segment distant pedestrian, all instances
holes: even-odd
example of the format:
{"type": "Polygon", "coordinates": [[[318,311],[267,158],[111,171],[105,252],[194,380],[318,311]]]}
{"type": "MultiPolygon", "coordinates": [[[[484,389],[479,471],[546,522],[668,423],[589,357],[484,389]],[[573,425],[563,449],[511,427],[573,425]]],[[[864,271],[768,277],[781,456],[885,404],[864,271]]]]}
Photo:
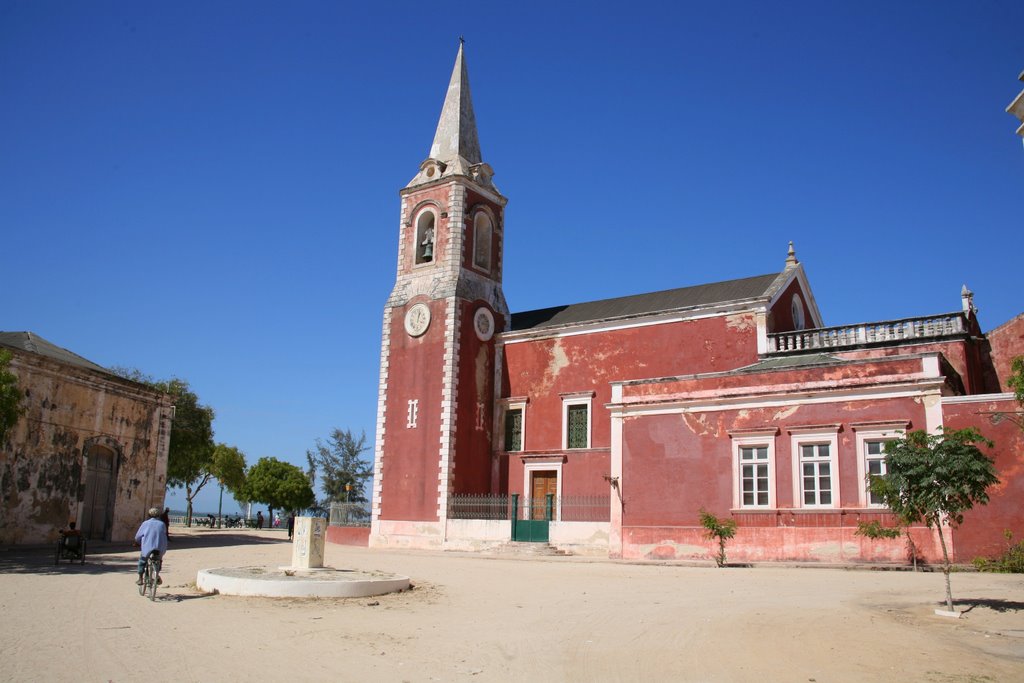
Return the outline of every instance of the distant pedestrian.
{"type": "Polygon", "coordinates": [[[264,519],[261,511],[258,511],[256,521],[256,529],[262,529],[263,527],[264,519]]]}
{"type": "Polygon", "coordinates": [[[288,539],[291,540],[293,536],[294,530],[295,520],[295,516],[294,512],[289,515],[287,522],[287,529],[288,539]]]}
{"type": "Polygon", "coordinates": [[[169,512],[169,507],[165,507],[163,512],[160,517],[160,520],[164,523],[165,531],[165,535],[169,541],[169,529],[170,525],[169,512]]]}

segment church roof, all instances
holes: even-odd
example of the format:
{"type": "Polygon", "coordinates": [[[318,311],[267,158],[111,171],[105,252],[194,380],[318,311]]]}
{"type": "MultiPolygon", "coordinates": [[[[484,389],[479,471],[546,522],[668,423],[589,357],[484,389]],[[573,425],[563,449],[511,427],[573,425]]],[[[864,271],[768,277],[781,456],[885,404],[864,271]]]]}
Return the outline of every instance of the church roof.
{"type": "Polygon", "coordinates": [[[36,354],[64,363],[109,374],[108,370],[68,350],[58,346],[39,336],[29,331],[19,332],[0,332],[0,347],[7,347],[36,354]]]}
{"type": "Polygon", "coordinates": [[[662,291],[548,308],[512,314],[511,331],[520,331],[576,324],[695,308],[767,296],[770,289],[779,277],[778,273],[764,275],[662,291]]]}
{"type": "Polygon", "coordinates": [[[807,355],[791,356],[784,356],[766,359],[745,367],[737,369],[735,373],[754,373],[771,370],[811,366],[836,364],[843,361],[833,355],[824,353],[816,353],[807,355]]]}

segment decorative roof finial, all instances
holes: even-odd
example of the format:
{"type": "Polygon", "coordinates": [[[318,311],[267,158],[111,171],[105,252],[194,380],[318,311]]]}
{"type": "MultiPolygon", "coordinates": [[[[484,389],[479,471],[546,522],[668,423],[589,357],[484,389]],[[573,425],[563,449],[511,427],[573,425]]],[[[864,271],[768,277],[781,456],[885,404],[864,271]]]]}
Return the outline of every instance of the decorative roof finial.
{"type": "Polygon", "coordinates": [[[461,34],[459,37],[460,47],[464,46],[465,42],[465,40],[463,36],[461,34]]]}
{"type": "Polygon", "coordinates": [[[977,311],[973,303],[973,299],[974,293],[967,288],[966,284],[964,284],[961,291],[962,309],[966,314],[976,313],[977,311]]]}
{"type": "Polygon", "coordinates": [[[799,263],[795,255],[795,251],[793,241],[789,241],[788,251],[786,261],[787,266],[794,265],[799,263]]]}

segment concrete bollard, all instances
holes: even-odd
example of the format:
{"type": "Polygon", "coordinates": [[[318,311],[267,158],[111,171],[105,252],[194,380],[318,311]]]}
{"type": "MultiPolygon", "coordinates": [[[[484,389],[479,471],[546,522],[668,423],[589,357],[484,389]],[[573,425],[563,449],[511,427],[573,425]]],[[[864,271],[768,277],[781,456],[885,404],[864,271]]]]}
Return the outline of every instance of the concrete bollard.
{"type": "Polygon", "coordinates": [[[296,517],[293,536],[293,548],[291,568],[296,569],[314,569],[323,567],[327,520],[320,517],[296,517]]]}

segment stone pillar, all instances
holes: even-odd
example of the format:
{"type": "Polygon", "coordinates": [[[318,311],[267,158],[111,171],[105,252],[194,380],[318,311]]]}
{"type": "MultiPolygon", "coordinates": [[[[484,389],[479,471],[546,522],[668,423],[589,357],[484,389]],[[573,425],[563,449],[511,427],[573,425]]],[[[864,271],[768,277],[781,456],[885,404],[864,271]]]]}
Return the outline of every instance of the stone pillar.
{"type": "Polygon", "coordinates": [[[323,567],[327,520],[320,517],[296,517],[293,536],[293,548],[291,568],[296,569],[314,569],[323,567]]]}

